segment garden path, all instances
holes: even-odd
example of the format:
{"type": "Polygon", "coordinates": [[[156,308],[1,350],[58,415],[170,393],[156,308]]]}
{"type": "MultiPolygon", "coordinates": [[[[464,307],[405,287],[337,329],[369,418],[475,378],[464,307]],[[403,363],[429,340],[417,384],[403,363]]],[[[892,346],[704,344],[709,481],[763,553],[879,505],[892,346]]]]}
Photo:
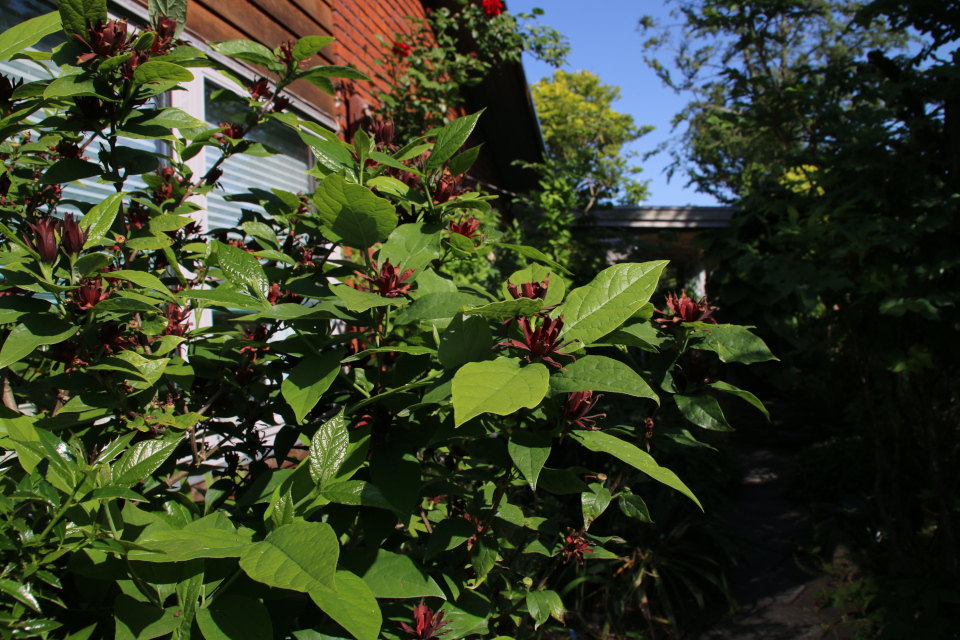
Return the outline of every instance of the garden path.
{"type": "Polygon", "coordinates": [[[853,636],[836,626],[841,614],[832,608],[818,609],[815,593],[824,586],[829,577],[812,575],[802,570],[795,560],[796,539],[808,531],[809,520],[800,505],[784,497],[784,472],[791,458],[800,449],[800,443],[790,437],[790,433],[765,423],[752,428],[746,425],[738,430],[734,446],[744,469],[743,487],[730,506],[731,511],[727,518],[739,539],[745,558],[733,575],[735,591],[742,608],[741,614],[725,615],[694,637],[698,640],[842,640],[853,636]]]}

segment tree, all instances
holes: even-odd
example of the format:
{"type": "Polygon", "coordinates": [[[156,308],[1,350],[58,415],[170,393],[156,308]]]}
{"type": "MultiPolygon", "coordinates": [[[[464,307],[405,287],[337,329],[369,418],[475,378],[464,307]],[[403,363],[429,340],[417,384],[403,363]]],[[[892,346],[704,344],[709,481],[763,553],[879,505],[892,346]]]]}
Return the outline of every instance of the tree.
{"type": "Polygon", "coordinates": [[[602,83],[599,77],[587,71],[568,72],[558,69],[550,79],[543,79],[530,87],[536,105],[547,150],[547,168],[554,174],[561,174],[576,194],[576,204],[581,211],[588,212],[601,202],[617,199],[623,204],[637,204],[648,196],[647,181],[640,182],[629,176],[642,170],[629,165],[629,160],[637,154],[623,148],[653,129],[649,126],[636,127],[632,115],[616,112],[611,105],[620,98],[620,88],[602,83]]]}
{"type": "Polygon", "coordinates": [[[685,171],[697,188],[737,206],[731,228],[711,235],[705,246],[714,270],[707,288],[727,318],[759,325],[758,332],[774,341],[798,376],[786,390],[801,391],[831,427],[851,429],[873,447],[876,472],[870,497],[873,537],[862,541],[894,578],[879,589],[872,611],[882,611],[884,625],[900,616],[912,633],[932,638],[949,626],[937,604],[936,588],[955,585],[958,571],[956,518],[957,466],[960,456],[956,409],[960,348],[955,336],[955,292],[960,279],[956,209],[960,191],[956,111],[960,103],[956,50],[949,61],[937,55],[958,42],[957,11],[939,3],[874,3],[772,0],[747,4],[725,0],[680,3],[684,25],[682,41],[661,33],[648,43],[655,47],[675,46],[678,79],[663,64],[651,61],[671,87],[692,91],[695,97],[676,120],[689,126],[674,151],[674,169],[685,171]],[[909,24],[924,36],[920,50],[912,59],[903,53],[909,24]],[[903,584],[923,585],[924,595],[904,596],[903,584]]]}

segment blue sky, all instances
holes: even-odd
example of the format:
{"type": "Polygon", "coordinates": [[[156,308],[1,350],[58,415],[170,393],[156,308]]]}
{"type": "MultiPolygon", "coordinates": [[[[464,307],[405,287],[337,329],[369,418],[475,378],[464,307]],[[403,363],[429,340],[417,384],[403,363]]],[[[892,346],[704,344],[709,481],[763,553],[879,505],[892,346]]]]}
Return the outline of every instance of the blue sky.
{"type": "MultiPolygon", "coordinates": [[[[651,151],[660,143],[675,135],[671,130],[671,119],[685,105],[689,98],[666,88],[644,62],[643,35],[636,30],[638,19],[647,14],[662,18],[669,25],[668,7],[658,0],[594,0],[590,2],[567,0],[508,0],[508,7],[513,13],[531,12],[534,7],[541,7],[546,13],[540,19],[542,23],[555,28],[569,39],[571,49],[566,70],[571,71],[583,69],[598,75],[603,83],[621,87],[622,99],[613,106],[618,111],[631,114],[638,125],[652,125],[656,129],[633,144],[632,149],[641,154],[651,151]]],[[[686,177],[677,173],[669,183],[663,171],[669,158],[663,153],[644,161],[639,157],[634,160],[644,171],[636,177],[650,180],[650,196],[645,205],[716,205],[715,199],[686,186],[686,177]]],[[[528,82],[532,83],[553,73],[553,69],[525,53],[524,66],[528,82]]]]}

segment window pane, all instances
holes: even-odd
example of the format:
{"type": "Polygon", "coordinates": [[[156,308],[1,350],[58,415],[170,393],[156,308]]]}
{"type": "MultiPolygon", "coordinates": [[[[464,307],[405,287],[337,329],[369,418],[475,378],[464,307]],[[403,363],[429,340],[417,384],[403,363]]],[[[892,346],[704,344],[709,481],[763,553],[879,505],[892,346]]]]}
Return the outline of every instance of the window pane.
{"type": "MultiPolygon", "coordinates": [[[[250,188],[270,189],[274,188],[296,193],[308,192],[311,188],[310,179],[305,172],[312,166],[313,160],[308,148],[293,130],[275,122],[271,121],[256,128],[246,139],[264,144],[282,153],[268,158],[239,155],[230,158],[223,166],[224,174],[220,181],[224,189],[212,192],[207,197],[208,229],[235,228],[244,208],[263,212],[262,208],[247,204],[227,202],[223,195],[243,193],[250,188]]],[[[219,88],[211,82],[205,82],[205,108],[206,120],[211,124],[243,122],[244,116],[249,110],[246,106],[235,102],[214,100],[219,88]]],[[[206,166],[210,167],[220,158],[220,151],[214,147],[206,147],[205,152],[206,166]]]]}

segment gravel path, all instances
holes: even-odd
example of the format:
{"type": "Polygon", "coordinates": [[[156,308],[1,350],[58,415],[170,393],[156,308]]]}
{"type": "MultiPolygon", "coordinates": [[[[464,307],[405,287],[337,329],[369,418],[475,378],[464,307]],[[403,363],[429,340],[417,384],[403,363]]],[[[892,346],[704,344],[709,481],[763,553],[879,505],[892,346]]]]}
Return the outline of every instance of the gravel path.
{"type": "Polygon", "coordinates": [[[794,540],[810,523],[800,507],[783,497],[783,471],[797,448],[754,444],[749,436],[735,446],[745,472],[742,490],[731,506],[732,511],[727,518],[742,541],[742,548],[746,558],[734,575],[734,582],[742,613],[735,615],[725,615],[710,627],[694,637],[699,640],[841,640],[851,637],[834,627],[841,614],[833,609],[816,610],[815,594],[826,580],[825,576],[813,576],[801,570],[794,559],[794,540]]]}

